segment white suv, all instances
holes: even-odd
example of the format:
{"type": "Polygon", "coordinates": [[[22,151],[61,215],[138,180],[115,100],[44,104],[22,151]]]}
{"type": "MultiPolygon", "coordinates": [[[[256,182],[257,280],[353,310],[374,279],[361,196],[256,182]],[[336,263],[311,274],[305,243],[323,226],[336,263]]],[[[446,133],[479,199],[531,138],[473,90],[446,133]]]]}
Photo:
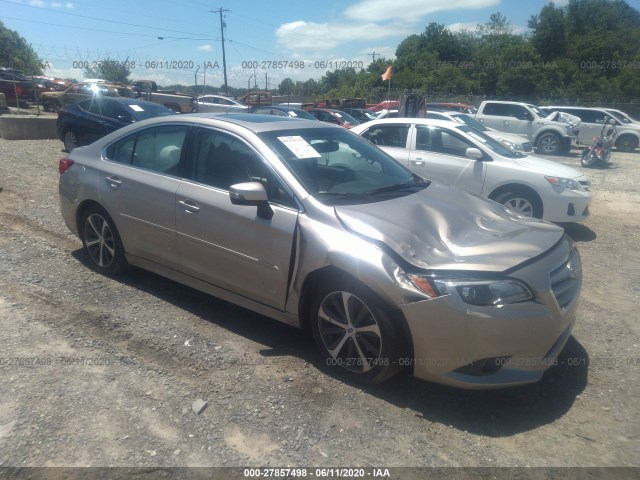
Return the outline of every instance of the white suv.
{"type": "Polygon", "coordinates": [[[364,137],[420,176],[458,187],[474,194],[484,196],[503,204],[515,212],[525,216],[531,216],[555,222],[578,222],[587,219],[592,196],[589,178],[573,168],[548,160],[512,151],[490,137],[466,124],[458,124],[448,121],[417,118],[375,120],[355,127],[351,131],[364,137]]]}
{"type": "Polygon", "coordinates": [[[603,127],[606,117],[613,118],[615,122],[617,134],[615,141],[615,146],[618,150],[628,152],[632,151],[640,145],[640,123],[625,123],[620,121],[615,115],[604,108],[595,108],[568,106],[545,106],[544,109],[551,111],[562,111],[576,116],[581,119],[581,124],[578,139],[579,143],[584,144],[591,144],[594,138],[599,135],[603,127]]]}

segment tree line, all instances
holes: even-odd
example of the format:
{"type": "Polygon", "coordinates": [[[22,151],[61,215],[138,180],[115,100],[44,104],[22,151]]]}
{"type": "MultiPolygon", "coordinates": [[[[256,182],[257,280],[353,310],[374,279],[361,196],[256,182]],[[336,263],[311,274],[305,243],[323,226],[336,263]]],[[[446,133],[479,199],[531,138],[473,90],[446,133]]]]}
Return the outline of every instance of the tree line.
{"type": "Polygon", "coordinates": [[[387,67],[392,66],[391,88],[395,92],[410,91],[430,97],[449,98],[479,96],[534,101],[549,99],[591,102],[640,102],[640,12],[621,0],[571,0],[565,7],[557,7],[550,2],[528,20],[528,33],[515,33],[511,22],[499,12],[492,15],[487,23],[477,25],[475,29],[453,32],[439,23],[429,23],[422,33],[408,36],[397,47],[395,60],[380,58],[363,70],[347,69],[328,72],[320,80],[294,81],[287,77],[279,86],[279,93],[335,98],[385,96],[389,85],[380,78],[387,67]]]}

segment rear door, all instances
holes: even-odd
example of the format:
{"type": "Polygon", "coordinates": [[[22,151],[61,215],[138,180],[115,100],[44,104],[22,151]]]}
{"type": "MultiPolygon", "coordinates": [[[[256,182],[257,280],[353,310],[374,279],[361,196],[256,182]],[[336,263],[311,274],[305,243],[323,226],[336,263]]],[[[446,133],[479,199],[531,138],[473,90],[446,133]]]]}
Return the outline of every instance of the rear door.
{"type": "Polygon", "coordinates": [[[182,271],[211,284],[284,311],[298,214],[298,208],[290,192],[253,148],[239,137],[217,129],[201,127],[194,129],[192,163],[186,180],[178,186],[175,203],[177,239],[182,271]],[[259,217],[256,206],[233,205],[229,197],[229,187],[234,184],[251,181],[260,182],[268,192],[270,207],[274,215],[270,218],[259,217]]]}
{"type": "Polygon", "coordinates": [[[176,253],[175,222],[175,193],[181,183],[182,157],[188,127],[184,125],[162,125],[148,128],[118,140],[105,149],[105,159],[102,163],[98,178],[98,186],[103,204],[115,222],[127,253],[174,268],[180,263],[176,253]]]}

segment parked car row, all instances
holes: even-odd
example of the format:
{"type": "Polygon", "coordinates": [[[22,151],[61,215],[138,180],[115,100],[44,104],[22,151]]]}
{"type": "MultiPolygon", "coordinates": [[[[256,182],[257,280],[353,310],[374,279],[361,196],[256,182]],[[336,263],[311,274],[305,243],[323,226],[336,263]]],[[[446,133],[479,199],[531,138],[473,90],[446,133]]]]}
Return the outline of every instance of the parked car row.
{"type": "Polygon", "coordinates": [[[558,165],[556,170],[522,154],[515,154],[498,142],[467,125],[427,119],[376,120],[349,130],[327,123],[280,116],[237,113],[181,115],[150,119],[116,130],[88,146],[76,148],[60,162],[59,190],[62,216],[69,229],[79,237],[93,269],[111,276],[131,265],[144,268],[298,328],[309,328],[326,365],[350,380],[365,383],[379,383],[408,368],[416,377],[464,388],[508,387],[537,381],[553,363],[572,333],[582,282],[580,255],[561,227],[525,215],[554,217],[575,209],[575,220],[585,217],[590,196],[588,179],[558,165]],[[508,188],[500,190],[501,198],[511,198],[511,209],[479,196],[501,179],[527,168],[540,181],[530,188],[545,191],[539,201],[508,188]],[[468,189],[472,194],[431,179],[437,176],[468,189]],[[456,175],[446,166],[447,162],[460,165],[456,175]]]}
{"type": "Polygon", "coordinates": [[[33,82],[25,76],[18,70],[4,67],[0,67],[0,93],[4,94],[8,106],[15,107],[21,107],[26,106],[27,102],[34,102],[36,98],[36,94],[33,82]]]}

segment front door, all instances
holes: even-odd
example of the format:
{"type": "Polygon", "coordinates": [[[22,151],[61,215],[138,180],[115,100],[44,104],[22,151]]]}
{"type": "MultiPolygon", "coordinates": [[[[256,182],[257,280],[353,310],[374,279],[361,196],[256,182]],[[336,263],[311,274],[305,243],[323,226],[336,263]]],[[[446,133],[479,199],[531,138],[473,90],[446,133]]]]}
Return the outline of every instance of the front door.
{"type": "Polygon", "coordinates": [[[188,179],[181,183],[177,191],[175,207],[178,248],[184,272],[214,285],[281,310],[285,307],[294,238],[297,222],[298,210],[292,196],[258,154],[242,139],[215,129],[199,128],[194,132],[193,167],[188,179]],[[262,182],[269,195],[272,218],[259,217],[257,207],[231,204],[228,191],[231,185],[252,181],[262,182]]]}
{"type": "Polygon", "coordinates": [[[466,148],[478,148],[477,146],[453,130],[416,124],[409,159],[409,168],[417,174],[423,177],[439,181],[462,189],[474,194],[481,195],[486,173],[486,162],[481,159],[473,159],[466,156],[466,148]]]}

